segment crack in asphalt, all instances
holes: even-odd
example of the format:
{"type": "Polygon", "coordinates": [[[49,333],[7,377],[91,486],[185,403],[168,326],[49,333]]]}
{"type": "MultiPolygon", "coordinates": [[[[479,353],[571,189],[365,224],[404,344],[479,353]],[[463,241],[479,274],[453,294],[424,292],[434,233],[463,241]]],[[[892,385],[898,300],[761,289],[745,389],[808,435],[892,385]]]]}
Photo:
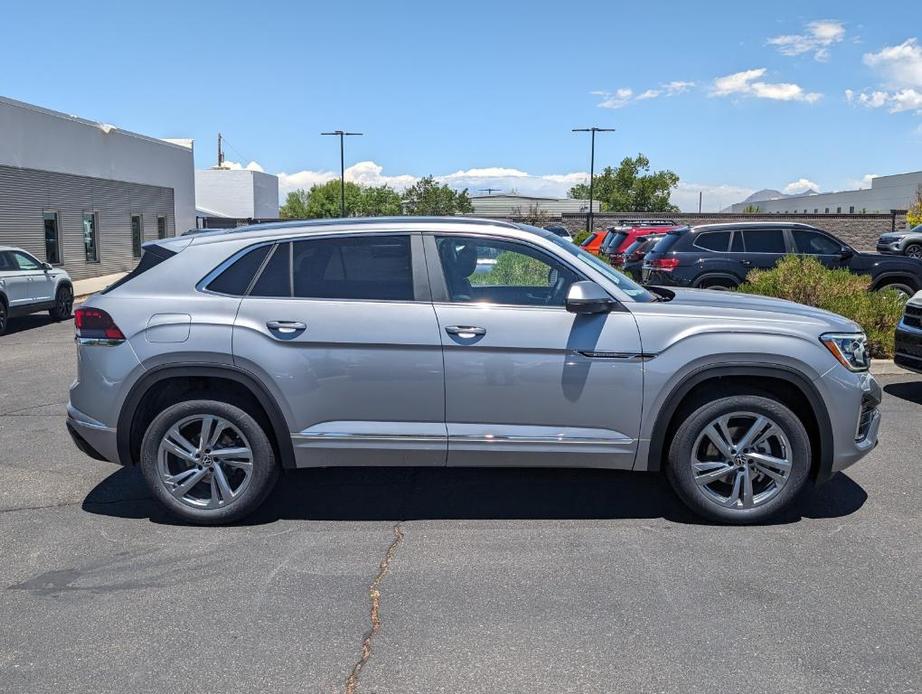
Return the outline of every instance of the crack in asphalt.
{"type": "Polygon", "coordinates": [[[152,500],[154,497],[147,496],[145,497],[109,500],[103,501],[89,501],[85,499],[80,501],[73,501],[44,505],[6,508],[0,509],[0,514],[24,511],[29,511],[68,507],[69,506],[78,506],[87,505],[91,506],[104,505],[109,505],[152,500]]]}
{"type": "MultiPolygon", "coordinates": [[[[56,402],[36,404],[4,412],[0,412],[0,417],[7,416],[13,416],[28,412],[30,410],[51,406],[63,405],[67,405],[67,402],[58,401],[56,402]]],[[[55,413],[55,416],[60,416],[60,413],[55,413]]]]}
{"type": "Polygon", "coordinates": [[[369,587],[370,609],[370,619],[371,625],[362,642],[361,655],[354,665],[345,683],[345,694],[355,694],[358,690],[358,679],[361,671],[367,663],[372,653],[373,639],[379,631],[381,626],[380,613],[380,591],[379,587],[383,579],[388,572],[390,564],[405,536],[399,522],[393,528],[394,538],[388,547],[382,560],[379,565],[379,570],[369,587]]]}

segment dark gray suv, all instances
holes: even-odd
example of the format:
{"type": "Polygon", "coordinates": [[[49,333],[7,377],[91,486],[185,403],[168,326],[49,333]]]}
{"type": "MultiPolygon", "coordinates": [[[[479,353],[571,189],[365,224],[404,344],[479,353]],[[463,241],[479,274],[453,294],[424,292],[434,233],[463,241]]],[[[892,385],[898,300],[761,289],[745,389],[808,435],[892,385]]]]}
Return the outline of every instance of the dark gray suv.
{"type": "Polygon", "coordinates": [[[573,244],[545,230],[484,219],[400,218],[272,224],[148,243],[138,269],[116,286],[94,296],[76,311],[79,375],[70,392],[67,424],[77,446],[94,457],[140,467],[152,492],[171,512],[196,523],[219,523],[241,518],[262,503],[282,469],[342,465],[455,466],[567,466],[665,472],[681,498],[701,515],[735,524],[761,521],[791,504],[810,480],[822,482],[874,449],[878,433],[880,389],[870,374],[864,336],[856,324],[829,312],[768,298],[691,290],[646,290],[573,244]]]}

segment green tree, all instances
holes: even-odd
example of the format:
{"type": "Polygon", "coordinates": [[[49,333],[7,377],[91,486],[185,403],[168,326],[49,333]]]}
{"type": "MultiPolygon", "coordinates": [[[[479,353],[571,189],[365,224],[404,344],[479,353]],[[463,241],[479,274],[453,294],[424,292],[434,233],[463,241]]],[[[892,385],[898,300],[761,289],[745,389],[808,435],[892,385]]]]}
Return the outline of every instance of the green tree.
{"type": "Polygon", "coordinates": [[[414,215],[452,215],[473,212],[473,207],[466,189],[459,192],[453,190],[449,186],[437,183],[431,174],[419,180],[405,191],[402,198],[404,208],[407,214],[414,215]]]}
{"type": "MultiPolygon", "coordinates": [[[[285,204],[280,208],[280,217],[295,219],[326,218],[339,217],[341,213],[340,192],[340,183],[338,178],[325,183],[313,185],[309,191],[298,190],[288,194],[285,204]]],[[[346,182],[344,187],[347,216],[370,216],[397,215],[401,213],[400,196],[392,189],[387,186],[370,187],[362,186],[353,182],[346,182]]]]}
{"type": "MultiPolygon", "coordinates": [[[[594,180],[594,199],[600,201],[602,211],[627,212],[679,212],[678,207],[670,202],[671,191],[678,185],[679,176],[670,170],[651,171],[649,159],[641,153],[635,158],[627,157],[623,159],[618,168],[606,167],[594,180]]],[[[570,198],[589,199],[589,186],[587,182],[572,187],[568,193],[570,198]]]]}
{"type": "Polygon", "coordinates": [[[913,202],[907,212],[907,223],[910,228],[922,224],[922,185],[918,185],[913,202]]]}
{"type": "Polygon", "coordinates": [[[301,188],[287,194],[285,203],[280,208],[279,213],[281,218],[286,219],[302,219],[307,217],[307,208],[309,193],[301,188]]]}
{"type": "Polygon", "coordinates": [[[758,214],[761,212],[761,208],[757,205],[749,204],[744,208],[743,213],[748,214],[758,214]]]}

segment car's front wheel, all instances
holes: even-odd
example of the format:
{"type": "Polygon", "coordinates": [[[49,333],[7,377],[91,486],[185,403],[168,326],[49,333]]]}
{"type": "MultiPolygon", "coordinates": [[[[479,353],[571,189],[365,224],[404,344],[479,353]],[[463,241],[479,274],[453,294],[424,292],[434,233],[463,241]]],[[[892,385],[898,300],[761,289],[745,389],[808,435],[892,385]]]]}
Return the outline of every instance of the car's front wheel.
{"type": "Polygon", "coordinates": [[[178,403],[167,408],[152,421],[143,438],[141,454],[141,468],[148,486],[156,499],[174,514],[187,521],[209,525],[233,522],[250,514],[261,504],[273,487],[278,475],[278,467],[271,444],[264,430],[252,416],[241,408],[222,402],[207,400],[196,400],[178,403]]]}
{"type": "Polygon", "coordinates": [[[788,407],[773,398],[753,395],[734,395],[705,403],[688,413],[676,431],[668,453],[667,477],[680,497],[692,510],[709,519],[734,524],[762,523],[791,504],[803,490],[808,480],[811,462],[810,440],[804,425],[788,407]]]}
{"type": "Polygon", "coordinates": [[[57,289],[54,307],[49,310],[49,314],[54,321],[62,321],[68,319],[72,313],[74,298],[72,289],[68,286],[62,286],[57,289]]]}
{"type": "Polygon", "coordinates": [[[907,246],[904,252],[906,256],[919,259],[922,259],[922,244],[914,243],[907,246]]]}

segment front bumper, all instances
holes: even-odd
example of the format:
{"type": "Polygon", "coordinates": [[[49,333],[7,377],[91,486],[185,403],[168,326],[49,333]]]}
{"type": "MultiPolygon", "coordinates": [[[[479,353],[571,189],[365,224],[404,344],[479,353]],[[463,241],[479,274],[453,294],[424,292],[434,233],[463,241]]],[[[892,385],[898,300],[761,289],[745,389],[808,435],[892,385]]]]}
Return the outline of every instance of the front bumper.
{"type": "Polygon", "coordinates": [[[894,363],[899,366],[918,373],[922,373],[922,329],[912,327],[907,325],[904,318],[899,324],[895,333],[895,350],[894,363]]]}
{"type": "Polygon", "coordinates": [[[877,252],[883,254],[902,254],[901,241],[894,241],[892,242],[878,243],[876,247],[877,252]]]}
{"type": "Polygon", "coordinates": [[[882,399],[882,388],[869,373],[852,373],[838,367],[821,379],[825,382],[833,437],[833,455],[831,468],[826,475],[821,474],[819,481],[823,481],[835,473],[845,469],[857,462],[876,447],[881,420],[879,406],[882,399]]]}
{"type": "Polygon", "coordinates": [[[115,463],[119,462],[116,439],[116,430],[106,426],[76,409],[72,405],[68,405],[66,425],[69,433],[74,443],[82,452],[96,459],[115,463]]]}

